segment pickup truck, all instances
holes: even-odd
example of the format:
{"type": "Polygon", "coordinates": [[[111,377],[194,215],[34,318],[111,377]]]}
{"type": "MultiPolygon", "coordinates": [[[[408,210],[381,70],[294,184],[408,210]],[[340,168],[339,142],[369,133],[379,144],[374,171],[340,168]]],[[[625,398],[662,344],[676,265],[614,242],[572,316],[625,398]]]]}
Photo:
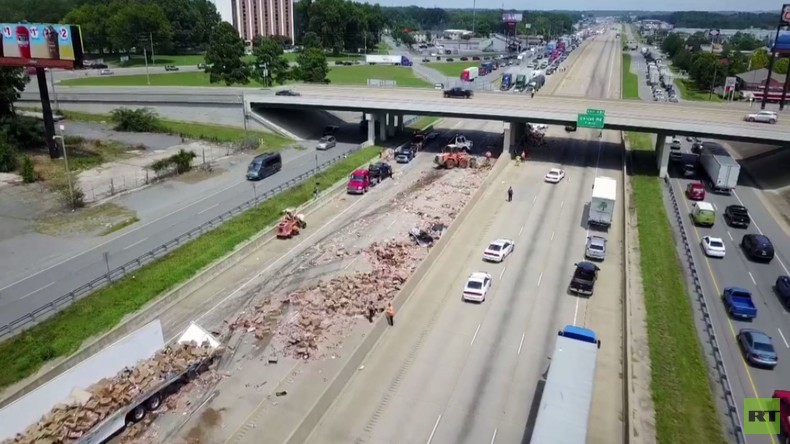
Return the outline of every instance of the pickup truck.
{"type": "Polygon", "coordinates": [[[724,305],[729,315],[734,318],[749,320],[756,318],[757,314],[757,309],[752,300],[751,296],[751,292],[745,289],[736,287],[729,287],[724,289],[722,297],[724,305]]]}
{"type": "Polygon", "coordinates": [[[747,208],[743,206],[739,205],[730,205],[726,207],[723,215],[725,220],[729,225],[733,227],[748,228],[751,222],[749,214],[747,208]]]}
{"type": "Polygon", "coordinates": [[[454,87],[444,91],[443,94],[444,98],[464,98],[468,99],[472,98],[473,94],[471,90],[458,87],[454,87]]]}
{"type": "Polygon", "coordinates": [[[569,291],[572,293],[591,296],[593,293],[595,282],[597,279],[597,274],[599,270],[598,266],[590,262],[583,261],[575,264],[576,268],[569,286],[569,291]]]}

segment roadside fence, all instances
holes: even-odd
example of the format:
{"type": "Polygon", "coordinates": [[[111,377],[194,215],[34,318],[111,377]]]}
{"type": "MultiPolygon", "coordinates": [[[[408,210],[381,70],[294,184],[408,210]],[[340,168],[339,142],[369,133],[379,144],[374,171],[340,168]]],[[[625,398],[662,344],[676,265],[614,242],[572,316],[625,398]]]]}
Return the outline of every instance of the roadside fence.
{"type": "Polygon", "coordinates": [[[371,87],[392,88],[397,88],[397,82],[393,80],[370,79],[367,79],[367,86],[371,87]]]}
{"type": "Polygon", "coordinates": [[[709,306],[703,291],[699,276],[692,254],[692,245],[684,229],[684,219],[685,215],[681,212],[675,192],[668,178],[664,179],[670,196],[673,210],[682,240],[686,262],[693,282],[693,290],[700,308],[708,342],[712,349],[713,364],[718,375],[718,382],[723,392],[727,410],[727,415],[730,420],[733,434],[738,444],[746,442],[741,422],[741,418],[722,356],[719,343],[711,317],[709,306]]]}
{"type": "MultiPolygon", "coordinates": [[[[254,197],[236,207],[221,214],[199,226],[194,228],[119,266],[111,268],[112,255],[107,252],[103,253],[103,259],[98,262],[106,271],[88,282],[29,313],[7,324],[0,327],[0,341],[5,340],[49,317],[88,294],[137,270],[149,263],[168,254],[174,250],[205,233],[214,229],[241,213],[262,203],[273,197],[281,192],[298,185],[316,174],[325,170],[363,147],[359,145],[347,153],[341,154],[296,177],[277,187],[260,194],[254,193],[254,197]]],[[[95,274],[97,261],[83,268],[85,270],[93,269],[95,274]]]]}

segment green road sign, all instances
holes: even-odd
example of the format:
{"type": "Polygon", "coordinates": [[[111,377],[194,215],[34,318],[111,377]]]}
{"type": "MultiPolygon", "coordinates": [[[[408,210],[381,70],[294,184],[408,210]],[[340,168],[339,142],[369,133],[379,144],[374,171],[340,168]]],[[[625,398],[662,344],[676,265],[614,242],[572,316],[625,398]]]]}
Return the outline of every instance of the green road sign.
{"type": "Polygon", "coordinates": [[[604,116],[605,114],[605,110],[594,109],[588,108],[586,112],[587,115],[594,115],[599,116],[597,115],[604,116]]]}
{"type": "Polygon", "coordinates": [[[577,119],[577,127],[582,128],[591,128],[604,129],[604,115],[578,114],[577,119]]]}

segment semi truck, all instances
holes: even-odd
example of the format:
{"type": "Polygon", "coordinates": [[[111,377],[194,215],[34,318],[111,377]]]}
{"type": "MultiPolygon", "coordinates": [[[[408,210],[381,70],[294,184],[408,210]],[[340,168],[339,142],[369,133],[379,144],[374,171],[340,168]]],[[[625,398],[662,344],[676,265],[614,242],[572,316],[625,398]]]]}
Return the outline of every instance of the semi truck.
{"type": "Polygon", "coordinates": [[[596,371],[597,353],[601,346],[601,342],[594,331],[589,329],[569,325],[559,332],[550,363],[530,443],[532,444],[583,443],[587,442],[587,433],[596,371]]]}
{"type": "MultiPolygon", "coordinates": [[[[9,439],[24,431],[59,404],[72,404],[76,402],[90,402],[91,394],[85,390],[102,379],[114,377],[125,368],[132,368],[141,361],[152,357],[167,346],[160,321],[157,319],[133,332],[9,404],[0,411],[0,440],[9,439]]],[[[212,352],[208,357],[193,362],[183,371],[162,376],[160,381],[135,398],[129,400],[121,407],[96,424],[75,442],[79,444],[97,444],[105,442],[128,425],[142,420],[148,412],[158,409],[166,396],[174,391],[184,382],[194,377],[206,369],[218,355],[212,352]]],[[[197,324],[193,323],[178,337],[177,344],[193,343],[209,347],[216,352],[222,346],[213,336],[197,324]]]]}
{"type": "Polygon", "coordinates": [[[518,92],[522,92],[526,89],[527,83],[527,79],[526,75],[522,74],[518,74],[516,78],[515,89],[518,92]]]}
{"type": "Polygon", "coordinates": [[[405,56],[399,55],[366,55],[366,63],[371,65],[380,64],[388,64],[404,66],[412,66],[413,64],[409,58],[405,56]]]}
{"type": "Polygon", "coordinates": [[[531,90],[538,91],[545,85],[545,75],[541,74],[540,74],[533,76],[528,85],[531,90]]]}
{"type": "Polygon", "coordinates": [[[700,155],[700,162],[709,180],[712,191],[723,194],[730,194],[732,190],[736,188],[738,181],[740,170],[740,166],[721,146],[713,146],[705,145],[700,155]]]}
{"type": "Polygon", "coordinates": [[[617,182],[614,178],[603,177],[596,177],[594,182],[592,196],[588,213],[588,224],[596,226],[609,227],[612,223],[617,193],[617,182]]]}
{"type": "Polygon", "coordinates": [[[506,91],[513,87],[513,77],[511,73],[505,73],[502,77],[500,88],[502,91],[506,91]]]}
{"type": "Polygon", "coordinates": [[[460,80],[470,82],[475,80],[479,75],[479,68],[477,67],[470,67],[463,70],[460,76],[460,80]]]}

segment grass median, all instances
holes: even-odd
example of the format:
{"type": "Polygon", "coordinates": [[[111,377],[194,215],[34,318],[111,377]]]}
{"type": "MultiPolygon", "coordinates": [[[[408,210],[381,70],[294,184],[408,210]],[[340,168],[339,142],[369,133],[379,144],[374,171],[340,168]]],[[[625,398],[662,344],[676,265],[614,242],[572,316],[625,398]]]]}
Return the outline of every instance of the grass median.
{"type": "MultiPolygon", "coordinates": [[[[187,138],[204,140],[214,142],[235,142],[247,139],[259,139],[267,150],[279,150],[295,143],[291,140],[275,134],[257,131],[246,130],[242,128],[201,123],[174,121],[160,118],[159,120],[163,133],[175,135],[182,135],[187,138]]],[[[78,121],[111,124],[111,116],[107,114],[99,114],[71,111],[61,111],[65,119],[78,121]]]]}
{"type": "Polygon", "coordinates": [[[639,89],[638,87],[639,77],[631,71],[631,56],[628,54],[622,54],[622,99],[639,99],[639,89]]]}
{"type": "Polygon", "coordinates": [[[229,253],[237,246],[276,221],[285,208],[299,206],[312,198],[316,181],[323,190],[344,178],[355,168],[377,157],[380,151],[379,147],[368,147],[355,152],[323,172],[247,211],[224,224],[165,256],[106,287],[100,289],[73,304],[51,318],[0,344],[0,359],[4,370],[0,374],[0,390],[35,373],[48,361],[71,354],[77,350],[86,339],[102,334],[114,327],[127,315],[135,312],[158,296],[184,282],[215,261],[229,253]]]}
{"type": "Polygon", "coordinates": [[[628,133],[634,170],[633,183],[633,200],[637,214],[642,275],[647,316],[648,337],[651,363],[651,391],[656,410],[656,430],[658,443],[700,443],[717,444],[726,442],[722,433],[721,419],[716,407],[707,375],[708,371],[694,322],[692,309],[684,279],[684,273],[676,250],[677,246],[663,202],[662,182],[657,175],[653,144],[648,134],[628,133]]]}

